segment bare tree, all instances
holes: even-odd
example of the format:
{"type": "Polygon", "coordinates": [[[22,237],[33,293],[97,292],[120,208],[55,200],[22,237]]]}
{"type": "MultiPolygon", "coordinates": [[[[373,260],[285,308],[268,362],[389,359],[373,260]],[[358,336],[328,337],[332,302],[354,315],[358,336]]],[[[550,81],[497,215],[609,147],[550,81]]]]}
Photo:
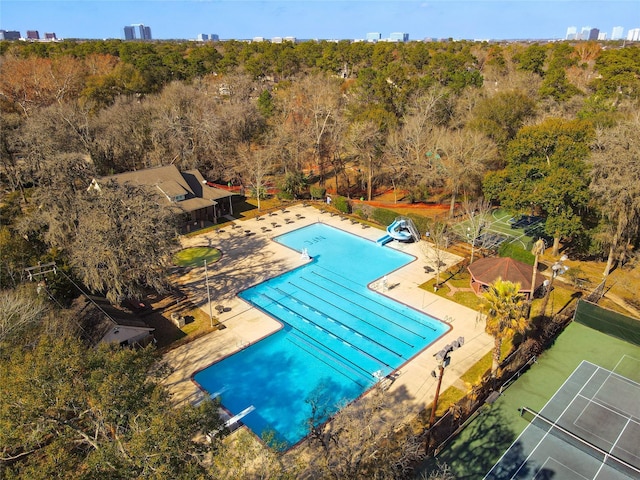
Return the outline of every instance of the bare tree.
{"type": "Polygon", "coordinates": [[[416,185],[424,184],[433,186],[438,183],[440,176],[436,170],[437,165],[428,160],[433,146],[433,129],[444,123],[441,113],[445,99],[444,91],[439,88],[435,88],[409,102],[408,109],[402,120],[401,127],[390,132],[385,150],[386,156],[390,162],[387,166],[393,169],[395,178],[402,178],[406,177],[416,185]]]}
{"type": "Polygon", "coordinates": [[[256,196],[259,212],[261,209],[261,199],[265,194],[267,177],[272,171],[274,163],[274,158],[272,149],[268,147],[262,147],[246,145],[238,149],[238,161],[236,173],[238,177],[243,178],[243,183],[250,186],[256,196]]]}
{"type": "Polygon", "coordinates": [[[210,472],[215,478],[253,479],[257,480],[278,478],[283,480],[299,478],[297,474],[302,468],[294,462],[293,465],[285,464],[282,453],[276,449],[280,446],[273,443],[269,433],[259,440],[250,432],[245,429],[240,429],[233,437],[219,443],[218,448],[212,456],[210,472]]]}
{"type": "Polygon", "coordinates": [[[159,204],[152,188],[127,184],[122,185],[113,182],[100,186],[100,190],[78,195],[78,234],[71,243],[70,261],[83,283],[94,292],[105,292],[110,300],[116,302],[141,295],[147,287],[162,293],[166,288],[165,277],[171,254],[177,244],[176,213],[169,208],[159,204]]]}
{"type": "Polygon", "coordinates": [[[47,311],[47,306],[43,300],[31,289],[25,287],[18,289],[0,291],[0,343],[11,340],[11,338],[42,321],[47,311]]]}
{"type": "Polygon", "coordinates": [[[463,192],[472,193],[480,189],[483,176],[489,165],[497,156],[495,144],[482,134],[468,129],[452,131],[443,131],[438,137],[439,166],[444,170],[444,175],[451,195],[450,210],[450,216],[453,216],[458,195],[463,192]]]}
{"type": "Polygon", "coordinates": [[[39,189],[37,201],[40,206],[25,222],[29,225],[23,228],[29,236],[61,250],[68,260],[78,278],[92,291],[103,293],[113,302],[141,295],[148,287],[160,292],[166,289],[165,276],[171,253],[175,247],[177,238],[176,213],[168,207],[159,204],[156,191],[152,188],[112,182],[100,185],[99,190],[86,190],[87,181],[82,189],[56,187],[52,185],[39,189]]]}
{"type": "Polygon", "coordinates": [[[427,242],[420,242],[422,251],[427,261],[432,264],[436,272],[436,282],[434,286],[435,291],[440,285],[440,280],[441,270],[444,265],[447,254],[445,250],[448,246],[449,240],[448,223],[435,220],[430,225],[429,230],[426,234],[427,242]]]}
{"type": "Polygon", "coordinates": [[[380,166],[384,143],[384,136],[379,126],[375,121],[368,120],[353,123],[348,135],[348,143],[353,155],[362,160],[365,166],[365,170],[367,189],[367,198],[370,202],[372,196],[374,179],[380,166]]]}
{"type": "Polygon", "coordinates": [[[465,223],[467,226],[466,232],[467,238],[471,245],[471,251],[470,264],[474,262],[475,247],[482,232],[489,222],[490,220],[491,204],[482,197],[474,201],[466,199],[462,202],[462,208],[465,218],[465,223]]]}
{"type": "Polygon", "coordinates": [[[592,149],[593,153],[590,189],[596,200],[602,219],[604,235],[600,235],[603,243],[608,246],[607,264],[603,273],[606,279],[617,257],[623,255],[627,244],[631,244],[637,239],[640,226],[640,185],[637,180],[640,175],[640,163],[638,157],[640,146],[637,132],[640,127],[640,115],[636,114],[629,119],[608,130],[597,131],[597,139],[592,149]]]}
{"type": "MultiPolygon", "coordinates": [[[[362,398],[340,410],[329,422],[312,428],[309,440],[311,452],[308,468],[313,478],[358,479],[376,479],[405,478],[411,466],[423,456],[422,441],[403,420],[408,413],[406,406],[400,398],[401,394],[395,395],[379,385],[362,398]]],[[[313,402],[322,405],[322,398],[315,398],[313,402]]],[[[314,394],[322,396],[322,390],[318,390],[314,394]]],[[[310,424],[315,425],[314,420],[310,418],[310,424]]],[[[320,407],[315,413],[323,412],[320,407]]]]}

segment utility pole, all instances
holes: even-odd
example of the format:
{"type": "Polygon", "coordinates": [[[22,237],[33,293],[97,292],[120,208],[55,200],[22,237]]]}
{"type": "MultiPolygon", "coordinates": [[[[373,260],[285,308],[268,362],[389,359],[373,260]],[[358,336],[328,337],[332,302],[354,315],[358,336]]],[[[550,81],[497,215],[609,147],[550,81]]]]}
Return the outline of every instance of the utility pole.
{"type": "MultiPolygon", "coordinates": [[[[546,313],[546,308],[551,290],[552,290],[553,282],[557,276],[565,273],[570,269],[563,263],[569,258],[564,254],[560,259],[553,264],[551,268],[552,272],[551,279],[545,281],[546,286],[546,290],[544,299],[543,304],[541,308],[541,313],[543,317],[546,313]]],[[[552,314],[553,317],[553,311],[552,314]]]]}
{"type": "Polygon", "coordinates": [[[432,435],[432,429],[434,425],[437,407],[444,370],[450,363],[450,358],[449,354],[460,347],[464,344],[464,337],[459,337],[450,344],[447,344],[443,349],[435,354],[434,355],[438,364],[438,372],[434,371],[431,372],[431,376],[438,379],[428,426],[428,433],[425,445],[425,454],[429,455],[429,451],[432,435]]]}

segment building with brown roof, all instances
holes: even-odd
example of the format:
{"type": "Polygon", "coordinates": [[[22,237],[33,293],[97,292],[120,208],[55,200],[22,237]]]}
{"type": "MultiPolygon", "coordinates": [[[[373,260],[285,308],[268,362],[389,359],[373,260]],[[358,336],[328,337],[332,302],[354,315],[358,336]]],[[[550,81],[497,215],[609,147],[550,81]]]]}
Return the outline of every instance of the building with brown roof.
{"type": "Polygon", "coordinates": [[[205,226],[205,222],[217,223],[219,217],[229,214],[233,214],[233,193],[225,190],[209,186],[206,181],[198,170],[192,170],[180,172],[175,165],[165,166],[129,172],[93,179],[90,188],[99,189],[99,184],[113,180],[121,184],[128,183],[149,186],[154,188],[162,204],[182,215],[184,219],[184,231],[190,231],[195,228],[201,228],[205,226]]]}
{"type": "Polygon", "coordinates": [[[521,284],[520,292],[531,298],[533,293],[543,284],[544,280],[541,275],[536,275],[535,287],[532,289],[533,266],[524,263],[507,257],[501,258],[496,258],[488,257],[477,260],[467,268],[471,276],[471,287],[476,294],[481,294],[491,284],[500,279],[521,284]]]}

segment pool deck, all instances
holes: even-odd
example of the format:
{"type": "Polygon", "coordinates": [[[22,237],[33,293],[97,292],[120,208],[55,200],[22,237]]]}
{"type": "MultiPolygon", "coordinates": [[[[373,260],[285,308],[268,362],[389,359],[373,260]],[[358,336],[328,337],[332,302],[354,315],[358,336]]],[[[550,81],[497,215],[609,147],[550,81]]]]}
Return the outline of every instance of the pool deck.
{"type": "MultiPolygon", "coordinates": [[[[278,322],[237,297],[238,292],[308,262],[298,253],[273,241],[273,237],[316,222],[321,222],[374,241],[385,235],[385,231],[374,228],[367,228],[344,217],[324,213],[312,206],[294,205],[272,216],[264,215],[261,220],[252,219],[234,222],[238,228],[225,227],[223,232],[212,232],[196,236],[181,238],[182,247],[209,245],[222,250],[222,258],[207,269],[212,302],[211,310],[208,303],[204,268],[194,268],[172,279],[187,291],[192,300],[208,315],[210,310],[226,328],[215,331],[166,353],[163,358],[172,371],[163,381],[176,403],[195,402],[202,397],[202,392],[191,379],[193,374],[219,360],[262,339],[280,328],[278,322]],[[224,307],[224,312],[218,315],[216,306],[224,307]]],[[[434,276],[435,272],[426,274],[423,266],[433,264],[424,254],[425,242],[405,244],[394,241],[381,248],[394,248],[415,256],[416,260],[386,276],[386,289],[381,278],[371,283],[371,288],[449,324],[451,330],[399,369],[397,377],[389,387],[389,391],[403,391],[403,397],[409,398],[414,415],[433,402],[437,380],[430,375],[437,365],[433,356],[447,344],[461,336],[465,338],[464,346],[451,354],[451,362],[443,376],[441,392],[455,383],[464,389],[459,377],[493,347],[493,338],[484,332],[484,321],[479,322],[477,312],[419,288],[419,286],[434,276]]],[[[461,260],[458,256],[447,254],[442,271],[461,260]]]]}

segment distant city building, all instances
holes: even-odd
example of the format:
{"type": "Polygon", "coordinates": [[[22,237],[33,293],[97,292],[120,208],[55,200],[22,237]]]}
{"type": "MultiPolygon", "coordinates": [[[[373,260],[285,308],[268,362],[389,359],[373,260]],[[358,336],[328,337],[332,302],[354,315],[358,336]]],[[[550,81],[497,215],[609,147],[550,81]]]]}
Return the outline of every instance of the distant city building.
{"type": "Polygon", "coordinates": [[[197,41],[218,41],[220,37],[216,34],[206,34],[202,33],[197,35],[197,41]]]}
{"type": "Polygon", "coordinates": [[[577,27],[573,26],[569,27],[568,27],[565,38],[567,40],[575,40],[577,37],[577,27]]]}
{"type": "Polygon", "coordinates": [[[53,32],[49,33],[45,33],[44,36],[45,39],[48,40],[52,41],[57,39],[56,34],[53,32]]]}
{"type": "Polygon", "coordinates": [[[627,40],[630,41],[640,41],[640,28],[629,29],[627,36],[627,40]]]}
{"type": "Polygon", "coordinates": [[[591,30],[590,28],[589,34],[587,39],[590,40],[597,40],[600,32],[598,28],[592,28],[591,30]]]}
{"type": "Polygon", "coordinates": [[[283,42],[283,38],[281,37],[273,37],[271,41],[272,43],[277,44],[281,44],[283,42]]]}
{"type": "Polygon", "coordinates": [[[32,40],[37,40],[41,37],[39,37],[39,32],[36,30],[28,30],[26,36],[27,39],[32,40]]]}
{"type": "Polygon", "coordinates": [[[370,32],[372,33],[367,33],[365,39],[369,42],[376,42],[380,40],[381,38],[381,33],[375,32],[370,32]]]}
{"type": "Polygon", "coordinates": [[[255,42],[264,42],[264,37],[256,36],[258,37],[253,37],[252,41],[255,42]]]}
{"type": "Polygon", "coordinates": [[[582,27],[581,31],[578,35],[576,39],[581,40],[588,40],[591,29],[592,28],[588,26],[586,27],[582,27]]]}
{"type": "Polygon", "coordinates": [[[290,36],[286,36],[288,37],[284,37],[283,40],[284,41],[295,43],[296,43],[297,40],[296,37],[290,36]]]}
{"type": "Polygon", "coordinates": [[[615,26],[617,27],[613,27],[611,35],[611,40],[619,40],[623,38],[624,30],[625,29],[621,26],[615,26]]]}
{"type": "Polygon", "coordinates": [[[607,39],[607,33],[605,32],[600,32],[598,35],[598,36],[597,40],[602,41],[608,40],[607,39]]]}
{"type": "Polygon", "coordinates": [[[409,40],[409,33],[395,32],[390,34],[389,40],[393,42],[408,42],[409,40]]]}
{"type": "Polygon", "coordinates": [[[18,40],[22,37],[21,36],[19,31],[12,31],[0,30],[0,40],[18,40]]]}
{"type": "Polygon", "coordinates": [[[150,27],[146,26],[142,24],[133,24],[130,26],[125,26],[124,29],[125,40],[137,40],[135,39],[144,40],[151,40],[152,38],[151,31],[150,27]]]}

